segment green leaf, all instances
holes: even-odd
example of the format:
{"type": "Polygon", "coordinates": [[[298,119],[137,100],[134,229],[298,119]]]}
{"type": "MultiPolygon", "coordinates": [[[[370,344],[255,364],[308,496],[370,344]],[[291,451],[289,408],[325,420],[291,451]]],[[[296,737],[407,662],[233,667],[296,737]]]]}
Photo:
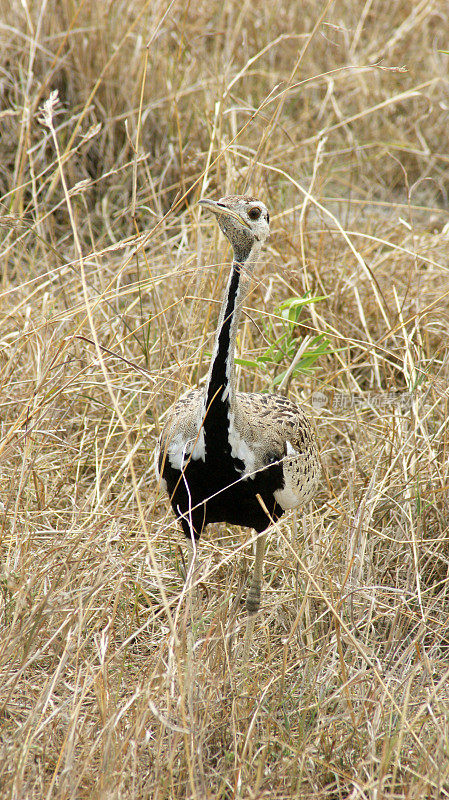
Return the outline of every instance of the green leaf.
{"type": "Polygon", "coordinates": [[[257,368],[260,364],[259,360],[254,360],[238,358],[236,356],[235,361],[235,363],[240,366],[244,366],[253,368],[257,368]]]}

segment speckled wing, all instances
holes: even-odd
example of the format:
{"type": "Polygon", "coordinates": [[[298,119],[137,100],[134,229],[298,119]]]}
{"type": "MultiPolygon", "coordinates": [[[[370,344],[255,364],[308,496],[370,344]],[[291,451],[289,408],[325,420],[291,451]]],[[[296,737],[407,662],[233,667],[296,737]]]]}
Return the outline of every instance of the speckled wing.
{"type": "MultiPolygon", "coordinates": [[[[275,463],[282,461],[284,486],[275,492],[275,499],[284,509],[293,508],[310,500],[315,492],[320,472],[317,449],[311,425],[301,408],[290,400],[279,395],[236,393],[235,409],[229,411],[229,439],[233,457],[243,464],[242,477],[251,478],[256,471],[264,469],[275,463]]],[[[164,461],[167,457],[172,467],[181,470],[187,457],[194,451],[194,458],[203,457],[205,445],[201,424],[204,393],[200,390],[194,390],[178,401],[172,408],[161,434],[155,456],[155,466],[158,477],[164,461]]]]}
{"type": "Polygon", "coordinates": [[[159,438],[155,453],[155,468],[158,479],[163,461],[168,458],[173,468],[182,469],[185,457],[189,455],[195,442],[200,447],[202,443],[198,441],[199,419],[201,414],[203,394],[202,390],[193,390],[184,397],[180,399],[170,408],[168,416],[159,438]]]}
{"type": "Polygon", "coordinates": [[[284,509],[292,508],[310,501],[316,489],[320,473],[317,447],[312,427],[303,410],[296,404],[281,395],[251,394],[238,393],[236,397],[235,424],[240,436],[246,443],[254,455],[254,469],[260,469],[282,459],[283,469],[284,487],[275,493],[276,500],[284,509]]]}

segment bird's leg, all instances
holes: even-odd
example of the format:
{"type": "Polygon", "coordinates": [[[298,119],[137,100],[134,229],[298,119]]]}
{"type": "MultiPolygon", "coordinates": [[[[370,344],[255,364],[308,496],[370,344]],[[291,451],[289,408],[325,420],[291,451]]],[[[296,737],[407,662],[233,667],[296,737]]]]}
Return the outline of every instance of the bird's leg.
{"type": "Polygon", "coordinates": [[[263,562],[265,550],[266,533],[258,534],[256,541],[256,547],[254,569],[252,578],[246,602],[246,607],[249,615],[252,616],[257,613],[260,607],[261,589],[263,574],[263,562]]]}
{"type": "Polygon", "coordinates": [[[256,548],[254,569],[251,583],[246,602],[246,606],[248,614],[244,642],[243,657],[244,664],[248,659],[255,623],[255,616],[260,607],[262,578],[263,578],[263,564],[265,549],[266,533],[258,534],[256,541],[256,548]]]}

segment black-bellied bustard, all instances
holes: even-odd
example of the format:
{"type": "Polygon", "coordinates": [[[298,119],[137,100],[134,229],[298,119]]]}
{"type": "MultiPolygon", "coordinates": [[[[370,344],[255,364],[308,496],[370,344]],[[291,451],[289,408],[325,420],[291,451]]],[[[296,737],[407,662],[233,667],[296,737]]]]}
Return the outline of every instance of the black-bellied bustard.
{"type": "Polygon", "coordinates": [[[248,618],[244,652],[247,657],[256,612],[260,606],[262,575],[266,529],[280,518],[284,511],[309,502],[316,489],[319,476],[319,463],[315,438],[310,424],[301,407],[282,396],[258,393],[241,393],[236,391],[234,351],[241,312],[253,270],[261,249],[269,234],[269,214],[263,202],[249,196],[228,196],[217,201],[201,200],[203,207],[214,214],[222,231],[233,247],[233,260],[220,313],[213,352],[205,389],[192,391],[172,407],[160,437],[156,454],[156,468],[163,487],[168,492],[172,507],[189,542],[198,540],[205,526],[212,522],[224,522],[253,528],[259,535],[256,542],[255,567],[246,603],[248,618]]]}

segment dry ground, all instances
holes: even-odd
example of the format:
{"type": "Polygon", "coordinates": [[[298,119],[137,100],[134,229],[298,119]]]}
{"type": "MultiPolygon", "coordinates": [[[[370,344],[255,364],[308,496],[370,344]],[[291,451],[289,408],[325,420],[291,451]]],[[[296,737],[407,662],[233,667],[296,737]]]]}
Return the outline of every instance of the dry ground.
{"type": "MultiPolygon", "coordinates": [[[[449,281],[448,184],[449,172],[447,0],[309,0],[150,0],[24,0],[2,1],[0,17],[1,368],[0,798],[271,798],[402,800],[449,797],[448,395],[449,281]],[[247,671],[235,660],[244,622],[244,596],[252,561],[248,530],[210,529],[201,545],[203,572],[192,619],[176,524],[152,472],[152,451],[165,410],[185,390],[200,383],[205,375],[229,253],[211,221],[199,213],[197,198],[248,190],[264,199],[272,212],[272,234],[250,298],[238,345],[243,359],[255,361],[281,326],[274,312],[282,300],[309,292],[326,298],[305,309],[293,334],[299,341],[324,331],[331,349],[308,374],[294,375],[283,390],[305,404],[316,423],[323,463],[321,490],[306,517],[286,515],[269,540],[263,606],[247,671]]],[[[268,369],[240,366],[240,387],[264,390],[290,362],[282,358],[268,369]]]]}

